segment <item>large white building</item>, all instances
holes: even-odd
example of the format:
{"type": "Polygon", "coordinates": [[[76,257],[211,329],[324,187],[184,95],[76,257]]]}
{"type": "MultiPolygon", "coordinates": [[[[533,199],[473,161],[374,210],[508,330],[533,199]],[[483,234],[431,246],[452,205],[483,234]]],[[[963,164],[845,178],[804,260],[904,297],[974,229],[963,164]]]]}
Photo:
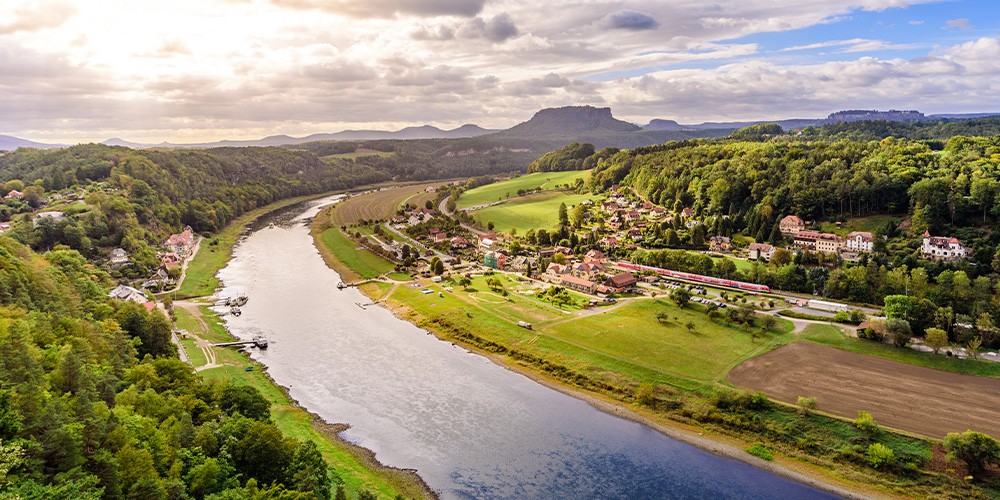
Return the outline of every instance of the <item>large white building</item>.
{"type": "Polygon", "coordinates": [[[929,232],[924,232],[921,252],[924,257],[935,260],[959,260],[965,258],[968,254],[967,250],[961,242],[956,237],[939,237],[931,236],[929,232]]]}
{"type": "Polygon", "coordinates": [[[868,232],[855,231],[850,233],[846,236],[845,243],[846,250],[858,252],[873,252],[874,235],[872,233],[868,232]]]}

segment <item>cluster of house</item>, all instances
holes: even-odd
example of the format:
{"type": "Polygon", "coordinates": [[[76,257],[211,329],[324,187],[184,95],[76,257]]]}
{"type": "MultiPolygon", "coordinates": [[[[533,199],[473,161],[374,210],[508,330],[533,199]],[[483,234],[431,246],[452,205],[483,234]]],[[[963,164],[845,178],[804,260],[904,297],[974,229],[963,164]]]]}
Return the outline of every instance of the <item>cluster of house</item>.
{"type": "MultiPolygon", "coordinates": [[[[613,249],[621,247],[630,248],[636,248],[635,242],[642,240],[644,229],[652,222],[672,222],[675,217],[664,208],[647,201],[631,200],[620,191],[619,185],[612,185],[608,199],[602,202],[600,206],[607,216],[605,227],[613,233],[601,238],[598,243],[602,248],[613,249]]],[[[684,219],[686,227],[690,228],[702,224],[694,218],[695,212],[690,208],[684,208],[678,215],[684,219]]]]}
{"type": "MultiPolygon", "coordinates": [[[[194,252],[195,240],[192,228],[186,226],[183,232],[169,236],[163,245],[165,251],[156,253],[160,263],[155,273],[141,284],[141,288],[157,289],[174,284],[174,280],[169,275],[168,271],[173,268],[182,265],[183,261],[194,252]]],[[[110,253],[108,267],[112,269],[118,269],[130,263],[130,259],[127,251],[121,248],[115,248],[110,253]]],[[[119,299],[128,297],[115,297],[119,299]]]]}
{"type": "Polygon", "coordinates": [[[637,279],[630,273],[626,272],[618,273],[613,273],[606,263],[607,256],[598,250],[591,250],[581,259],[574,259],[566,264],[550,263],[541,278],[569,289],[588,294],[606,295],[612,293],[622,293],[632,290],[637,283],[637,279]]]}
{"type": "Polygon", "coordinates": [[[393,217],[391,221],[393,226],[398,229],[404,229],[412,226],[429,221],[437,215],[436,211],[432,209],[422,208],[416,208],[405,214],[393,217]]]}

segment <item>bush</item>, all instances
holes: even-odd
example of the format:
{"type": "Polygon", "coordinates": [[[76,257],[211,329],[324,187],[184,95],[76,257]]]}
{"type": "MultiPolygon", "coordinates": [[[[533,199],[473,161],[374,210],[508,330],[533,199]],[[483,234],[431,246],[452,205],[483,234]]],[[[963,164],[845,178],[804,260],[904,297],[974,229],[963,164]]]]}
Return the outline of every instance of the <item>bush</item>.
{"type": "Polygon", "coordinates": [[[761,443],[755,443],[745,450],[752,455],[769,461],[773,461],[774,457],[772,450],[765,445],[761,443]]]}
{"type": "Polygon", "coordinates": [[[806,414],[816,409],[818,405],[818,400],[814,397],[807,397],[799,396],[797,399],[797,404],[800,408],[801,413],[806,414]]]}
{"type": "Polygon", "coordinates": [[[880,429],[873,416],[868,412],[862,411],[854,422],[855,427],[865,434],[869,438],[873,437],[880,429]]]}
{"type": "Polygon", "coordinates": [[[895,460],[895,454],[892,449],[880,443],[873,443],[868,447],[868,451],[866,457],[868,462],[873,468],[878,469],[884,466],[889,465],[895,460]]]}

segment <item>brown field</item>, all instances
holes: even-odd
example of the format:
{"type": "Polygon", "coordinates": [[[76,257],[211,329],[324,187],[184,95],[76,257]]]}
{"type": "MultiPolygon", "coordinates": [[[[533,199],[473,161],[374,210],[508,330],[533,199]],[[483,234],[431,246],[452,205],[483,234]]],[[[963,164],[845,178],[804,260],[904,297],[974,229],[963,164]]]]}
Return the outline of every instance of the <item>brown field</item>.
{"type": "Polygon", "coordinates": [[[807,342],[796,342],[744,362],[731,371],[728,378],[735,385],[749,389],[765,391],[770,397],[794,404],[799,396],[816,397],[820,411],[855,419],[859,411],[869,411],[879,424],[938,439],[950,432],[961,432],[969,429],[1000,437],[1000,380],[945,372],[851,352],[807,342]]]}
{"type": "Polygon", "coordinates": [[[436,187],[445,183],[441,181],[436,182],[395,187],[383,188],[379,191],[353,197],[339,204],[332,214],[331,221],[335,226],[350,225],[354,224],[361,220],[382,219],[392,217],[400,205],[405,201],[412,202],[418,198],[423,202],[425,193],[432,200],[434,195],[425,192],[428,187],[436,187]]]}

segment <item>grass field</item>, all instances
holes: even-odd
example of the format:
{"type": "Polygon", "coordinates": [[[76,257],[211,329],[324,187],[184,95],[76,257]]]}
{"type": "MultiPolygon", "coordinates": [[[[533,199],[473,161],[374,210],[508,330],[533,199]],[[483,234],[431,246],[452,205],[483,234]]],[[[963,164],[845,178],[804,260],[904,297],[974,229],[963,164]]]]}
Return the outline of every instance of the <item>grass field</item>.
{"type": "MultiPolygon", "coordinates": [[[[485,278],[475,278],[468,291],[456,286],[453,293],[421,294],[417,288],[400,287],[391,295],[391,299],[405,304],[421,316],[433,322],[443,320],[454,328],[468,331],[509,348],[522,349],[615,384],[624,382],[622,376],[635,383],[665,384],[686,389],[694,389],[722,380],[730,369],[744,360],[792,340],[792,325],[786,321],[781,322],[781,332],[754,339],[746,330],[708,320],[705,314],[691,307],[682,310],[667,300],[636,300],[616,307],[583,312],[576,308],[561,310],[532,296],[516,293],[529,287],[508,280],[503,283],[510,294],[506,297],[492,293],[485,285],[485,278]],[[515,325],[519,321],[527,321],[534,326],[530,331],[515,325]],[[659,311],[668,314],[669,320],[661,323],[655,316],[659,311]]],[[[439,292],[444,286],[427,283],[427,287],[439,292]]]]}
{"type": "Polygon", "coordinates": [[[384,188],[378,191],[352,197],[337,204],[337,209],[331,212],[331,223],[336,227],[355,224],[362,220],[385,219],[393,216],[400,205],[404,202],[412,199],[419,199],[422,203],[425,198],[418,195],[426,192],[427,188],[437,187],[445,183],[439,182],[384,188]]]}
{"type": "Polygon", "coordinates": [[[581,178],[585,180],[589,177],[591,171],[569,171],[567,172],[542,172],[525,175],[508,180],[478,187],[463,193],[457,202],[458,207],[464,208],[498,201],[502,199],[516,197],[519,189],[529,190],[539,187],[545,189],[554,189],[558,185],[568,184],[573,185],[577,179],[581,178]]]}
{"type": "MultiPolygon", "coordinates": [[[[348,274],[352,272],[358,277],[365,278],[371,278],[394,271],[394,264],[367,250],[357,250],[358,244],[348,238],[337,226],[325,230],[321,233],[320,238],[326,250],[332,253],[335,258],[350,269],[341,270],[341,274],[348,274]]],[[[349,277],[345,275],[345,280],[349,277]]]]}
{"type": "Polygon", "coordinates": [[[568,193],[560,191],[549,191],[519,198],[503,204],[493,206],[470,212],[481,224],[485,225],[490,221],[494,222],[497,231],[509,233],[511,229],[516,229],[518,233],[523,235],[527,230],[540,228],[553,229],[558,223],[558,209],[560,204],[565,203],[568,208],[585,200],[595,200],[601,197],[595,195],[568,193]]]}
{"type": "Polygon", "coordinates": [[[899,221],[906,217],[906,214],[896,216],[890,215],[879,215],[866,217],[862,217],[849,219],[838,228],[834,222],[824,222],[820,224],[822,231],[835,233],[841,236],[845,236],[849,233],[855,231],[875,232],[878,228],[883,227],[886,223],[894,220],[899,221]]]}
{"type": "Polygon", "coordinates": [[[801,338],[808,341],[831,346],[850,351],[888,359],[899,362],[951,372],[985,377],[1000,378],[1000,363],[971,359],[963,359],[930,353],[921,352],[906,348],[899,348],[886,344],[845,336],[838,328],[828,325],[818,325],[814,324],[807,327],[801,334],[801,338]]]}

